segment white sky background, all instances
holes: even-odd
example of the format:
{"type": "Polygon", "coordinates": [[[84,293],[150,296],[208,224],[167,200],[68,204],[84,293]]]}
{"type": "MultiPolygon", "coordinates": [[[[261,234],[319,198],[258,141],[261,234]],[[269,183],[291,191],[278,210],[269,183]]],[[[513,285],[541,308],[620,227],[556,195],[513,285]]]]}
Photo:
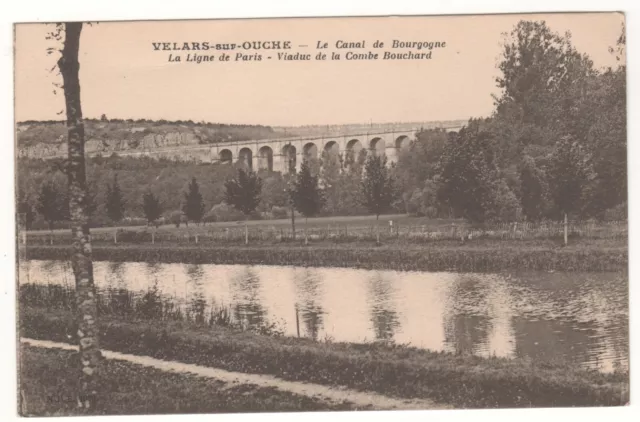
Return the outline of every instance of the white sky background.
{"type": "MultiPolygon", "coordinates": [[[[80,56],[82,105],[85,117],[99,118],[104,112],[109,118],[139,118],[275,125],[328,124],[462,119],[489,115],[493,109],[492,93],[498,93],[494,80],[499,73],[496,66],[501,53],[502,32],[509,32],[520,19],[544,19],[555,32],[571,31],[574,47],[592,57],[596,67],[615,65],[615,60],[608,50],[620,35],[622,14],[554,14],[550,15],[523,15],[349,19],[345,18],[308,19],[145,22],[109,22],[83,27],[80,56]],[[367,52],[376,38],[390,45],[393,39],[408,41],[447,41],[447,48],[433,51],[432,60],[382,61],[345,61],[334,61],[286,62],[278,61],[211,63],[167,63],[168,52],[152,50],[153,41],[201,41],[230,42],[271,39],[309,45],[307,49],[295,48],[289,51],[317,53],[315,46],[318,40],[328,41],[332,49],[337,40],[368,41],[367,52]]],[[[55,95],[53,83],[61,80],[57,70],[50,72],[58,55],[47,55],[46,49],[57,44],[44,38],[54,25],[25,24],[16,26],[16,117],[18,121],[63,119],[64,100],[61,89],[55,95]]]]}

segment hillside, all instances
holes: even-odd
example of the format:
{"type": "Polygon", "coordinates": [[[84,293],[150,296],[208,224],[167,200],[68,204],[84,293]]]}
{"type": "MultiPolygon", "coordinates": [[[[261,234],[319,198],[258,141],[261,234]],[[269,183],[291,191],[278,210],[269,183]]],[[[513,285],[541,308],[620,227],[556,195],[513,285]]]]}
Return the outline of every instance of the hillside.
{"type": "MultiPolygon", "coordinates": [[[[264,139],[281,137],[285,133],[279,132],[268,126],[254,125],[234,125],[211,123],[195,123],[191,121],[179,121],[171,122],[164,120],[155,121],[147,120],[125,120],[115,119],[109,120],[85,119],[86,152],[100,152],[104,154],[135,149],[145,150],[164,147],[197,145],[228,141],[241,141],[255,139],[264,139]]],[[[17,144],[19,156],[34,158],[40,158],[65,155],[67,130],[64,121],[27,121],[17,123],[17,144]]]]}
{"type": "MultiPolygon", "coordinates": [[[[224,142],[269,139],[286,137],[337,136],[357,133],[394,131],[438,127],[460,127],[465,121],[453,121],[328,125],[319,125],[288,127],[275,127],[256,125],[223,124],[186,121],[167,121],[107,119],[85,119],[86,142],[85,147],[86,153],[108,156],[114,153],[129,152],[142,152],[175,147],[193,147],[215,143],[224,142]]],[[[67,150],[66,140],[67,132],[65,121],[26,121],[17,123],[17,142],[18,156],[37,159],[66,156],[67,150]]],[[[187,153],[184,158],[197,158],[199,152],[193,152],[193,157],[187,153]]]]}

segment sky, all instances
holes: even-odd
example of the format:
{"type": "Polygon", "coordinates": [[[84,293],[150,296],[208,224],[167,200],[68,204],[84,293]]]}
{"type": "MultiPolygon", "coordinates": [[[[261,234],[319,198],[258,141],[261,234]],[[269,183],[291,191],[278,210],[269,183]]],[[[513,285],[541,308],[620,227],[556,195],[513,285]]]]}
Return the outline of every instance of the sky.
{"type": "MultiPolygon", "coordinates": [[[[608,51],[620,35],[623,15],[616,13],[575,14],[336,18],[114,22],[105,22],[83,26],[79,56],[81,92],[84,117],[137,118],[293,126],[308,124],[338,124],[380,122],[408,122],[465,119],[490,115],[494,107],[491,95],[499,93],[494,80],[499,74],[496,66],[501,53],[502,33],[510,31],[520,19],[545,20],[552,30],[560,33],[571,32],[573,43],[577,50],[588,54],[597,68],[615,65],[615,58],[608,51]],[[188,52],[155,51],[153,42],[197,42],[234,43],[271,40],[290,41],[293,48],[286,52],[315,54],[323,51],[340,53],[343,60],[279,61],[274,50],[251,51],[262,55],[262,61],[234,61],[235,52],[231,52],[231,62],[219,62],[219,51],[199,52],[204,55],[216,55],[215,61],[202,63],[184,62],[188,52]],[[389,48],[394,40],[445,42],[447,47],[434,49],[430,60],[345,60],[346,49],[336,49],[336,42],[366,42],[366,48],[352,51],[377,53],[410,51],[389,48]],[[169,53],[182,56],[182,63],[168,62],[169,53]],[[329,49],[317,50],[317,42],[328,43],[329,49]],[[376,39],[385,43],[384,48],[372,48],[376,39]]],[[[61,48],[61,43],[45,39],[53,24],[16,24],[15,31],[15,120],[63,120],[64,94],[53,85],[62,79],[54,69],[58,53],[47,54],[47,47],[61,48]]]]}

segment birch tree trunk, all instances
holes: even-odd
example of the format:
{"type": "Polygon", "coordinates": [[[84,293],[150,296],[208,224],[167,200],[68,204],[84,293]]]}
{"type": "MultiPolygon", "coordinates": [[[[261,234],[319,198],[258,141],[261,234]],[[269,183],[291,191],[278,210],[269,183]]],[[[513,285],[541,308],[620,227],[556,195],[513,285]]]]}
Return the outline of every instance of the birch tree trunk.
{"type": "Polygon", "coordinates": [[[73,244],[71,261],[76,283],[76,313],[78,332],[80,366],[77,403],[79,408],[92,409],[96,406],[98,373],[100,354],[98,343],[97,310],[93,273],[88,218],[85,205],[87,192],[84,150],[84,128],[81,109],[78,59],[80,35],[82,28],[82,22],[65,23],[65,39],[61,57],[57,63],[63,78],[68,133],[68,165],[67,169],[69,196],[69,206],[73,244]]]}

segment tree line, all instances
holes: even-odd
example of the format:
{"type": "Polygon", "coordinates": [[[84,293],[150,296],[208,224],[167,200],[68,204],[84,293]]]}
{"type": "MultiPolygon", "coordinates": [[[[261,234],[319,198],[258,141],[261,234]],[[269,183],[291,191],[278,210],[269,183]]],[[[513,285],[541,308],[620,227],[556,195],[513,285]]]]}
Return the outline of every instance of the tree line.
{"type": "MultiPolygon", "coordinates": [[[[294,219],[294,209],[307,219],[317,215],[329,204],[328,198],[335,197],[335,186],[330,183],[337,178],[327,176],[331,174],[344,177],[355,174],[363,177],[358,179],[359,199],[364,207],[378,219],[381,214],[390,209],[394,199],[394,179],[387,165],[386,157],[371,155],[365,161],[363,156],[364,166],[359,166],[354,163],[350,166],[350,171],[324,170],[325,179],[318,177],[319,162],[304,160],[299,171],[289,175],[281,196],[291,208],[291,215],[294,219]]],[[[233,208],[243,215],[245,222],[250,218],[263,201],[263,194],[267,192],[265,182],[258,174],[243,166],[237,166],[235,177],[227,178],[224,183],[224,204],[233,208]]],[[[25,215],[27,229],[32,224],[36,210],[52,230],[55,222],[68,220],[68,203],[65,193],[57,188],[56,184],[47,180],[40,188],[35,209],[23,197],[19,201],[18,210],[25,215]]],[[[189,222],[197,224],[214,220],[206,213],[206,206],[197,177],[193,177],[184,190],[181,209],[170,213],[168,220],[179,227],[182,222],[188,226],[189,222]]],[[[128,203],[124,196],[116,172],[111,183],[106,184],[105,202],[102,206],[112,225],[118,225],[124,218],[128,203]]],[[[143,194],[138,206],[148,225],[158,225],[165,209],[162,200],[150,190],[143,194]]],[[[85,209],[90,217],[100,208],[94,192],[85,196],[85,209]]],[[[245,223],[246,242],[248,243],[248,230],[245,223]]],[[[215,205],[211,211],[215,212],[215,205]]]]}
{"type": "Polygon", "coordinates": [[[585,219],[626,218],[627,194],[626,105],[626,66],[624,62],[625,36],[623,27],[620,37],[610,51],[618,65],[597,70],[587,55],[579,53],[572,44],[570,34],[560,35],[550,30],[545,22],[521,21],[505,36],[501,58],[497,64],[502,74],[495,80],[501,94],[494,96],[496,111],[488,118],[472,119],[457,134],[438,131],[424,131],[418,134],[418,141],[399,158],[397,169],[403,197],[408,211],[433,217],[446,215],[464,218],[478,224],[494,221],[585,219]]]}
{"type": "MultiPolygon", "coordinates": [[[[610,53],[619,59],[617,67],[597,70],[587,56],[576,51],[569,36],[554,33],[542,22],[521,21],[505,39],[502,56],[497,64],[501,74],[495,82],[502,92],[495,97],[495,111],[491,117],[471,120],[456,134],[436,129],[420,130],[414,143],[400,155],[397,164],[385,167],[392,182],[386,190],[392,193],[387,211],[438,217],[464,218],[475,224],[497,221],[537,221],[545,219],[625,217],[626,213],[626,67],[623,60],[625,43],[624,30],[610,53]]],[[[88,185],[87,208],[97,226],[146,214],[155,202],[162,205],[161,216],[174,223],[195,221],[183,207],[194,200],[175,193],[193,190],[193,177],[204,185],[198,191],[205,206],[198,220],[209,222],[258,218],[287,218],[290,206],[290,188],[295,176],[262,170],[254,174],[261,179],[260,201],[249,214],[228,204],[226,180],[237,178],[240,165],[203,164],[111,156],[89,158],[87,165],[88,185]],[[95,180],[114,180],[103,186],[95,180]],[[97,207],[96,202],[115,205],[97,207]]],[[[363,188],[367,150],[355,156],[323,154],[319,159],[305,163],[321,188],[324,200],[319,215],[349,215],[370,213],[363,188]]],[[[64,177],[43,160],[22,160],[19,167],[19,211],[26,214],[30,224],[38,211],[48,223],[66,220],[64,177]]]]}

